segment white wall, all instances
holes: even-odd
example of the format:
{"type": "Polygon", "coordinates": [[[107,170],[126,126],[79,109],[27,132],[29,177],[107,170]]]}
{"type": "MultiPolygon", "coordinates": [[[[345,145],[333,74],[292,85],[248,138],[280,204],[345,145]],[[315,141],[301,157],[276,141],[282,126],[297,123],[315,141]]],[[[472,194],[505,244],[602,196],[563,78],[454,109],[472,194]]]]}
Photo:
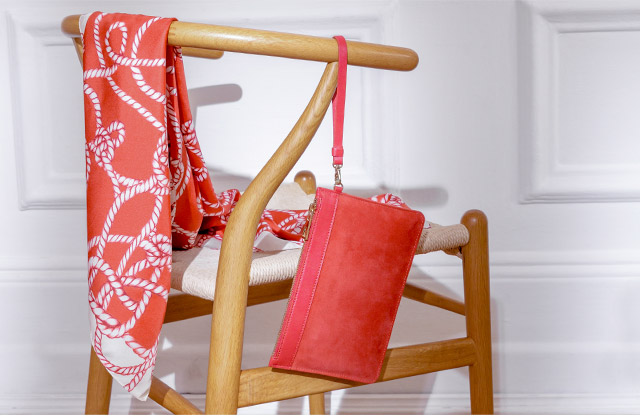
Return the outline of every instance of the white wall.
{"type": "MultiPolygon", "coordinates": [[[[640,23],[640,0],[546,1],[443,1],[257,2],[79,1],[37,2],[1,2],[0,57],[0,69],[0,194],[4,196],[0,217],[0,413],[82,412],[89,349],[86,295],[81,71],[70,43],[58,31],[64,15],[100,10],[175,16],[179,19],[323,35],[344,34],[347,38],[405,46],[417,50],[422,62],[411,74],[350,68],[347,106],[345,183],[349,189],[370,194],[377,185],[398,193],[436,223],[456,223],[467,208],[485,209],[490,221],[495,390],[497,411],[517,413],[640,413],[640,330],[637,294],[640,289],[640,23]]],[[[218,191],[230,186],[244,186],[292,126],[312,92],[324,65],[227,53],[221,61],[186,60],[187,74],[200,137],[218,191]]],[[[468,411],[466,370],[450,371],[333,393],[334,412],[447,413],[468,411]]],[[[156,374],[201,403],[207,358],[208,319],[202,318],[165,328],[156,374]]],[[[465,330],[462,318],[403,300],[392,339],[393,346],[458,336],[465,330]]],[[[251,308],[247,317],[245,366],[266,365],[286,305],[280,302],[251,308]]],[[[460,269],[455,259],[438,254],[417,258],[411,280],[454,296],[461,295],[460,269]]],[[[330,123],[324,124],[300,167],[312,169],[324,184],[332,178],[329,163],[330,123]]],[[[114,388],[114,411],[157,409],[153,404],[132,403],[120,388],[114,388]]],[[[295,401],[245,411],[298,412],[305,409],[302,401],[295,401]]]]}

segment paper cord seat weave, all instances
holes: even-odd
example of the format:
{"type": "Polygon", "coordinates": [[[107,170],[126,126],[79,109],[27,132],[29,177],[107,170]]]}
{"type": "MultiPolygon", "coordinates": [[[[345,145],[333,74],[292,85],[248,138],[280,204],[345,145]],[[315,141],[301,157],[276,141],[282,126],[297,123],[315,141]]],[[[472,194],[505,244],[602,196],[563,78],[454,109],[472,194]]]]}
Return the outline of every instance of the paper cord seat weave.
{"type": "MultiPolygon", "coordinates": [[[[182,292],[210,300],[214,299],[216,276],[220,251],[206,246],[185,251],[179,250],[173,251],[173,267],[171,277],[171,287],[182,292]]],[[[301,247],[285,250],[253,253],[251,266],[249,286],[254,286],[291,279],[295,276],[301,251],[301,247]]],[[[454,255],[458,253],[457,248],[466,244],[469,238],[468,230],[461,224],[443,226],[433,223],[427,223],[428,227],[423,230],[417,247],[416,254],[422,254],[442,250],[454,255]]],[[[275,194],[268,206],[271,209],[282,209],[286,206],[297,209],[309,204],[313,199],[313,195],[306,195],[296,183],[282,185],[275,194]]]]}
{"type": "MultiPolygon", "coordinates": [[[[204,247],[185,251],[173,251],[173,266],[171,278],[171,287],[186,293],[206,299],[213,300],[215,291],[216,273],[220,251],[204,247]]],[[[291,279],[295,276],[301,249],[298,248],[271,252],[264,252],[254,253],[252,259],[249,285],[253,286],[291,279]]],[[[431,228],[425,228],[422,233],[416,254],[422,254],[442,250],[454,255],[458,247],[465,245],[468,240],[468,232],[463,225],[442,226],[431,223],[431,228]]]]}

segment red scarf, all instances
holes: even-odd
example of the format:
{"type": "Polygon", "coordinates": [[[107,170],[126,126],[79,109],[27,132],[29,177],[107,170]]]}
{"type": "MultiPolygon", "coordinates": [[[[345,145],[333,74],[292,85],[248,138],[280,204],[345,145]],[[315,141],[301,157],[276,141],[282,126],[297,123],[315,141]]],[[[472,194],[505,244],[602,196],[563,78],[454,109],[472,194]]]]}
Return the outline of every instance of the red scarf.
{"type": "MultiPolygon", "coordinates": [[[[84,54],[83,58],[84,78],[87,190],[87,214],[91,332],[94,350],[101,361],[117,381],[138,398],[145,399],[148,395],[170,284],[172,248],[188,249],[201,244],[209,238],[221,238],[229,215],[240,195],[237,190],[215,193],[197,141],[189,105],[180,48],[166,45],[171,20],[138,15],[95,13],[88,17],[83,34],[84,54]]],[[[306,211],[271,211],[264,212],[257,234],[268,232],[287,240],[300,241],[302,228],[306,221],[306,211]]],[[[400,203],[394,196],[383,195],[376,198],[395,204],[400,203]]]]}

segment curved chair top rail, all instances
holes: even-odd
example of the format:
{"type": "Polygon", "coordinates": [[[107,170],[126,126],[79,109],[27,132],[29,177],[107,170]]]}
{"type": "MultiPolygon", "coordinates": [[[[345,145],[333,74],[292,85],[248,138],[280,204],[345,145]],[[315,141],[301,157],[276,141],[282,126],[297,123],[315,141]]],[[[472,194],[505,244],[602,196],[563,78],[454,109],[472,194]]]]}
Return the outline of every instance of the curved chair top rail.
{"type": "MultiPolygon", "coordinates": [[[[185,47],[184,55],[207,57],[214,57],[204,53],[199,53],[198,49],[235,52],[288,58],[324,62],[334,62],[338,60],[338,50],[336,40],[329,38],[233,27],[174,21],[171,25],[167,41],[170,45],[185,47]]],[[[411,71],[418,65],[418,56],[412,49],[353,41],[347,41],[348,49],[348,64],[358,66],[392,70],[411,71]]],[[[64,18],[61,27],[64,33],[73,37],[80,37],[79,21],[80,15],[72,15],[64,18]]]]}

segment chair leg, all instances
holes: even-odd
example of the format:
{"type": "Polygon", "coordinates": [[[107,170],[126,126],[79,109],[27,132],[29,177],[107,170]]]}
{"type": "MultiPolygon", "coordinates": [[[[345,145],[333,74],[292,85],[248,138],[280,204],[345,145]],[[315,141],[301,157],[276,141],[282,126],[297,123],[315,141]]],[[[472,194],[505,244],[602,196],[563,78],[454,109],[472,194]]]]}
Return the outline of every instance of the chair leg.
{"type": "Polygon", "coordinates": [[[325,415],[325,400],[324,393],[313,394],[308,396],[309,400],[310,414],[313,415],[325,415]]]}
{"type": "MultiPolygon", "coordinates": [[[[236,309],[233,314],[225,313],[215,307],[222,302],[223,297],[219,292],[217,286],[213,310],[211,339],[205,405],[205,414],[237,414],[240,376],[241,371],[242,349],[245,309],[236,309]],[[224,314],[229,323],[229,328],[224,328],[224,324],[220,318],[224,314]]],[[[247,291],[245,290],[245,300],[247,291]]]]}
{"type": "Polygon", "coordinates": [[[477,356],[476,362],[469,367],[470,380],[471,408],[472,414],[493,414],[493,392],[492,373],[490,300],[487,219],[483,212],[478,210],[474,210],[466,212],[461,221],[468,228],[470,236],[468,244],[462,247],[463,263],[465,307],[467,336],[473,340],[476,348],[477,356]]]}
{"type": "Polygon", "coordinates": [[[91,350],[88,381],[86,399],[85,414],[108,414],[109,410],[112,384],[113,378],[105,368],[92,348],[91,350]]]}
{"type": "MultiPolygon", "coordinates": [[[[237,414],[243,344],[244,324],[247,302],[249,271],[251,256],[251,246],[246,250],[232,248],[228,250],[225,245],[230,240],[224,240],[221,249],[212,318],[211,337],[205,405],[205,414],[237,414]]],[[[232,232],[230,220],[226,233],[232,232]]]]}

